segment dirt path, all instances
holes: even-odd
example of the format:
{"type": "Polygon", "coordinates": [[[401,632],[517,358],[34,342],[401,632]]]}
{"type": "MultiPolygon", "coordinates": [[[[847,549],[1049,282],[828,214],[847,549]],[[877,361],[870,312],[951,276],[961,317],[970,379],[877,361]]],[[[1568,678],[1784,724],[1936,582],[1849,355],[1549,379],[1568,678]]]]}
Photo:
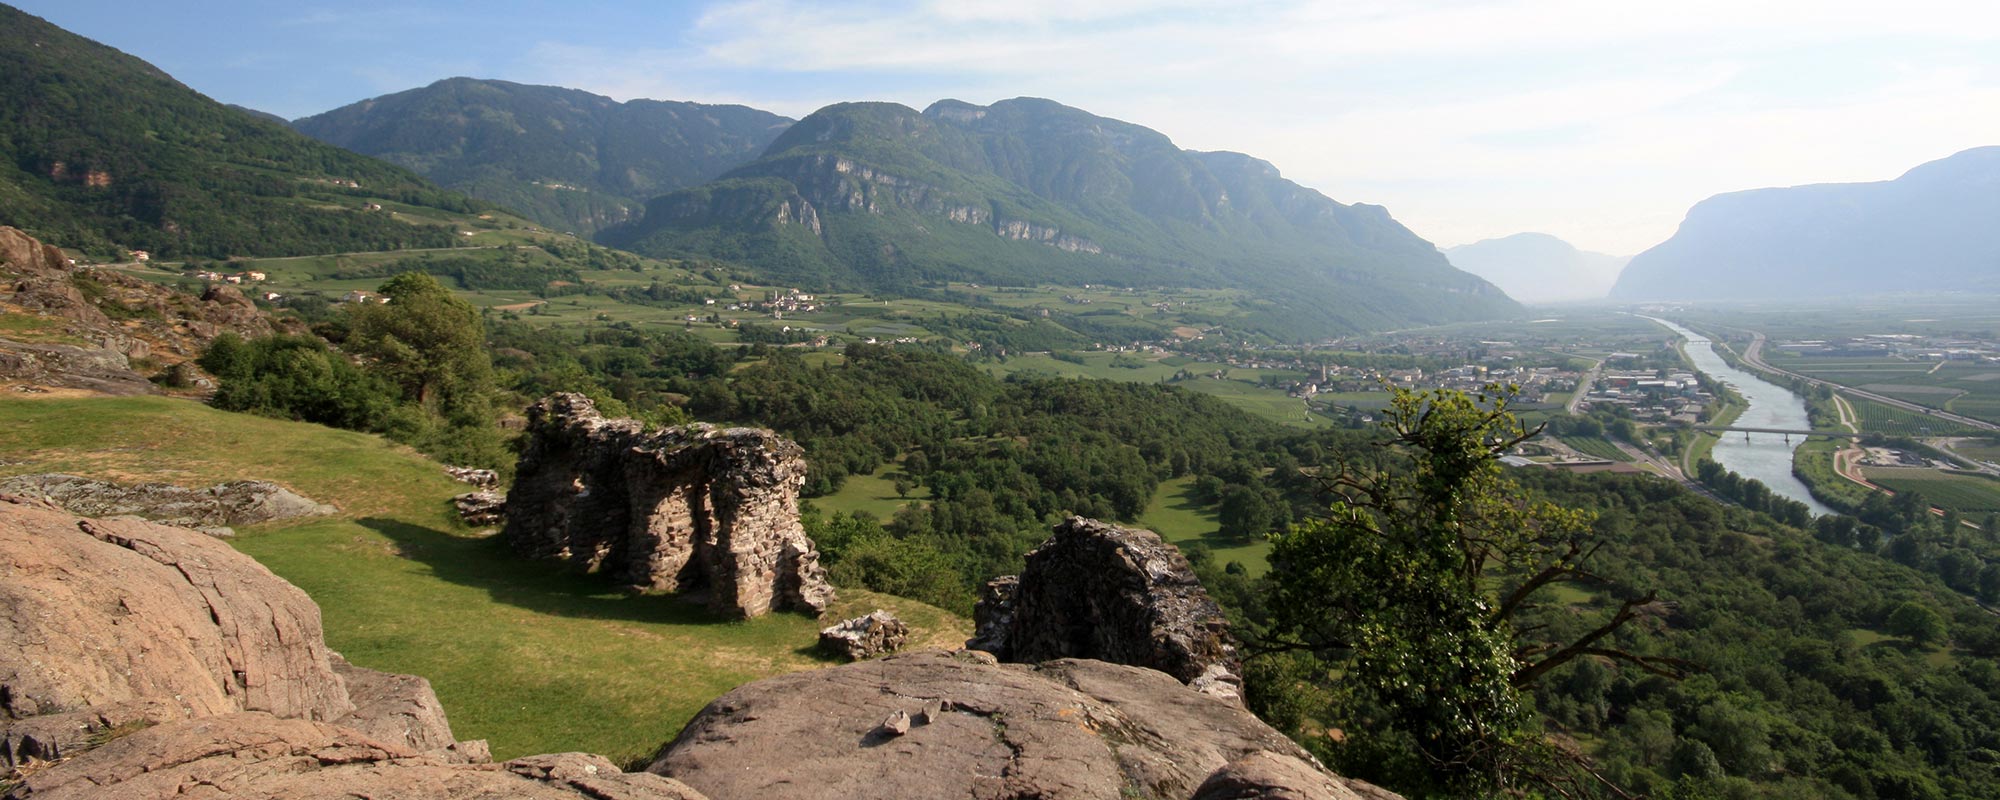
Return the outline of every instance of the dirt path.
{"type": "Polygon", "coordinates": [[[1839,418],[1839,423],[1851,433],[1858,433],[1857,421],[1858,417],[1850,403],[1836,391],[1832,396],[1839,418]]]}

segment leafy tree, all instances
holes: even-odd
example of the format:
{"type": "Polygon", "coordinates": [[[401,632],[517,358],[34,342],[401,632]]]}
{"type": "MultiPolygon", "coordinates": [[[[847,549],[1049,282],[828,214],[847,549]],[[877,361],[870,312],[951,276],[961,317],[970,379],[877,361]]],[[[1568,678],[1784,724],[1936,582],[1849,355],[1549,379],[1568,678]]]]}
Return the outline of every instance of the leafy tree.
{"type": "Polygon", "coordinates": [[[1505,410],[1512,392],[1495,385],[1476,398],[1456,391],[1396,392],[1382,423],[1405,462],[1398,469],[1340,470],[1326,486],[1337,497],[1326,517],[1308,521],[1273,539],[1271,646],[1311,657],[1318,666],[1293,674],[1330,683],[1327,706],[1314,711],[1320,722],[1347,732],[1347,744],[1327,754],[1344,768],[1415,793],[1506,793],[1535,785],[1573,788],[1584,780],[1544,735],[1525,693],[1552,670],[1584,656],[1620,660],[1664,675],[1679,676],[1681,663],[1615,649],[1605,639],[1620,628],[1658,609],[1652,593],[1628,598],[1609,619],[1564,641],[1551,640],[1515,626],[1515,617],[1538,591],[1554,583],[1585,578],[1581,565],[1597,547],[1591,515],[1530,499],[1499,471],[1496,455],[1533,434],[1505,410]]]}
{"type": "Polygon", "coordinates": [[[400,387],[404,398],[431,410],[460,406],[483,395],[490,388],[491,368],[485,347],[483,323],[477,311],[427,273],[411,272],[395,276],[380,287],[380,293],[390,301],[385,304],[357,304],[351,313],[350,349],[375,361],[375,370],[400,387]]]}
{"type": "Polygon", "coordinates": [[[1891,634],[1905,638],[1918,647],[1925,647],[1943,640],[1947,634],[1945,621],[1937,612],[1926,606],[1913,602],[1904,602],[1895,608],[1886,619],[1885,627],[1891,634]]]}

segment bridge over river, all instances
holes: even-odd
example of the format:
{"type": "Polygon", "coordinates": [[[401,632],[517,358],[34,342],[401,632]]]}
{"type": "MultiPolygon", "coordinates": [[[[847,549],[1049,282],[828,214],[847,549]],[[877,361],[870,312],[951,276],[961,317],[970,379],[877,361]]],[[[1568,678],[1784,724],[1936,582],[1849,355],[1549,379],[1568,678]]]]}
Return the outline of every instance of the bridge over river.
{"type": "Polygon", "coordinates": [[[1785,434],[1788,440],[1791,435],[1797,435],[1802,437],[1819,436],[1834,438],[1860,439],[1866,434],[1839,431],[1790,429],[1765,427],[1693,425],[1687,427],[1693,430],[1718,433],[1733,432],[1743,432],[1746,436],[1750,433],[1785,434]]]}

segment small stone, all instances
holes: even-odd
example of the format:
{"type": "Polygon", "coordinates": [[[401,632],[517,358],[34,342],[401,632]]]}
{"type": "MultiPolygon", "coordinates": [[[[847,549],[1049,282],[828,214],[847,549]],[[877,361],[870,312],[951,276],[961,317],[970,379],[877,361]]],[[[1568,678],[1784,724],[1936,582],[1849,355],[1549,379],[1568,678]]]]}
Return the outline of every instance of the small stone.
{"type": "Polygon", "coordinates": [[[915,723],[923,725],[929,725],[940,719],[945,710],[945,702],[936,698],[927,701],[915,717],[915,723]]]}
{"type": "Polygon", "coordinates": [[[898,709],[888,716],[881,725],[880,730],[888,736],[900,736],[908,733],[912,724],[912,717],[905,711],[898,709]]]}

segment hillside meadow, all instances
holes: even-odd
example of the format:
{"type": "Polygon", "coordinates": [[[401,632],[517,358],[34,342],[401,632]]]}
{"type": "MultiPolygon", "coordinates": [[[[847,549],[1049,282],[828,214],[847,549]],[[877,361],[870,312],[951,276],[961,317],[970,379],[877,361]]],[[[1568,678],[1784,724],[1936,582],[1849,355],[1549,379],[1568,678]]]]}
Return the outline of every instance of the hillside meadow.
{"type": "Polygon", "coordinates": [[[231,544],[306,591],[321,606],[328,643],[358,665],[430,678],[461,739],[488,738],[497,760],[540,752],[591,751],[625,763],[648,757],[709,700],[742,683],[770,675],[828,665],[814,651],[817,629],[832,620],[887,607],[912,624],[918,643],[954,647],[970,633],[965,620],[913,601],[845,588],[826,622],[787,612],[749,621],[724,620],[678,598],[629,594],[591,576],[568,574],[556,565],[516,559],[489,531],[470,530],[455,520],[448,498],[470,488],[446,478],[439,465],[376,436],[219,411],[185,400],[158,397],[90,398],[54,397],[0,400],[0,477],[58,471],[124,482],[159,481],[197,487],[235,479],[270,479],[341,510],[335,517],[239,530],[231,544]]]}

